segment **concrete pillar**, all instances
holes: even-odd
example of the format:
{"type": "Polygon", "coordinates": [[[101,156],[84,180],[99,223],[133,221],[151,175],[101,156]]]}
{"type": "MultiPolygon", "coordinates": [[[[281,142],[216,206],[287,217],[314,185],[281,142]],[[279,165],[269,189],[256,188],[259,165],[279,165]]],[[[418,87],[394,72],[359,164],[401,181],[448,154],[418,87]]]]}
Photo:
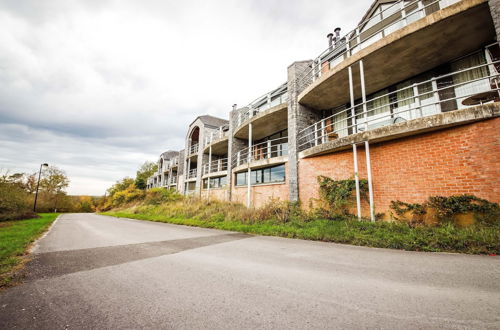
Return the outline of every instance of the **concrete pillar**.
{"type": "Polygon", "coordinates": [[[304,76],[310,72],[313,60],[294,62],[294,63],[288,67],[288,147],[289,149],[288,164],[289,201],[295,202],[299,201],[298,172],[298,164],[297,135],[299,131],[314,123],[320,119],[320,112],[306,107],[298,103],[298,96],[304,87],[299,85],[304,76]]]}
{"type": "Polygon", "coordinates": [[[488,0],[489,8],[490,6],[490,11],[495,28],[496,32],[497,42],[499,42],[500,40],[500,0],[488,0]]]}

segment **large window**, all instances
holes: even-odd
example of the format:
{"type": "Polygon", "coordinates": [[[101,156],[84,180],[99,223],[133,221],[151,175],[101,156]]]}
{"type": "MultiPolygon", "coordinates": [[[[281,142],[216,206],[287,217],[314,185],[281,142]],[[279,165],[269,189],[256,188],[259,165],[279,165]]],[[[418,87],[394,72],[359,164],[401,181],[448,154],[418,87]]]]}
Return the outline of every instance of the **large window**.
{"type": "MultiPolygon", "coordinates": [[[[260,184],[281,182],[285,182],[285,165],[279,165],[277,166],[253,170],[252,170],[250,175],[251,181],[250,180],[251,185],[260,184]]],[[[247,185],[247,177],[248,171],[236,173],[236,186],[247,185]]]]}
{"type": "Polygon", "coordinates": [[[220,176],[222,177],[209,178],[203,180],[203,189],[207,189],[208,187],[208,183],[210,180],[210,188],[219,188],[223,187],[227,185],[227,176],[220,176]]]}

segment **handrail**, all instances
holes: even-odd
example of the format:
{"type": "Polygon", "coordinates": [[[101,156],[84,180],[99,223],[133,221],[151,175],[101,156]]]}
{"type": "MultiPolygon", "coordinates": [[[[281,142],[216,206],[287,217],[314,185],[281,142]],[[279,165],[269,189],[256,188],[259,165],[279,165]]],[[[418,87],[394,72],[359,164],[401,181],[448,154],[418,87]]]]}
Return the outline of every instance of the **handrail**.
{"type": "Polygon", "coordinates": [[[500,77],[498,73],[464,81],[454,84],[445,84],[439,86],[438,81],[444,78],[483,67],[487,67],[500,62],[496,61],[475,66],[460,70],[401,88],[373,98],[342,110],[303,129],[298,132],[298,150],[301,151],[316,145],[324,143],[332,139],[347,135],[354,133],[393,124],[395,120],[404,121],[429,116],[423,113],[424,108],[435,107],[440,104],[477,95],[478,91],[474,91],[463,95],[439,99],[440,93],[444,94],[452,90],[455,94],[455,88],[469,84],[484,81],[485,86],[489,85],[489,89],[479,93],[499,92],[500,77]],[[410,96],[399,99],[368,109],[367,105],[383,98],[387,98],[392,95],[396,95],[403,91],[412,92],[410,96]],[[418,87],[429,83],[432,88],[428,91],[420,92],[418,87]],[[386,113],[374,114],[377,110],[386,108],[391,110],[386,113]],[[433,100],[422,105],[421,101],[435,96],[433,100]],[[403,105],[398,107],[398,103],[403,105]]]}
{"type": "Polygon", "coordinates": [[[417,20],[427,16],[426,11],[430,6],[439,5],[438,11],[462,0],[453,0],[449,1],[437,0],[426,4],[421,0],[408,1],[406,0],[398,0],[388,7],[375,15],[364,20],[360,23],[352,30],[348,32],[341,38],[337,41],[344,43],[339,46],[345,50],[339,52],[338,46],[329,47],[318,55],[313,61],[311,69],[306,72],[297,82],[299,90],[303,90],[322,75],[322,65],[328,61],[331,62],[341,57],[343,58],[337,65],[360,50],[379,40],[370,40],[382,32],[381,39],[392,33],[417,20]],[[383,25],[378,29],[376,29],[367,35],[362,29],[372,21],[379,20],[374,23],[374,27],[378,23],[391,19],[396,15],[401,16],[387,25],[383,25]],[[328,55],[336,53],[334,58],[328,60],[328,55]],[[417,16],[416,20],[408,22],[409,18],[417,16]]]}
{"type": "Polygon", "coordinates": [[[205,136],[204,141],[204,146],[207,146],[212,143],[222,139],[228,136],[229,135],[229,131],[227,130],[223,130],[224,126],[220,126],[216,131],[212,131],[208,132],[207,136],[205,136]]]}
{"type": "Polygon", "coordinates": [[[247,119],[251,118],[261,111],[264,111],[275,106],[288,102],[288,92],[286,88],[283,93],[273,100],[272,101],[271,92],[267,93],[256,99],[249,104],[244,111],[240,111],[237,115],[235,125],[235,127],[240,127],[247,119]],[[256,108],[254,105],[256,102],[261,100],[267,96],[267,101],[261,106],[256,108]],[[278,102],[274,101],[278,100],[278,102]]]}
{"type": "Polygon", "coordinates": [[[249,147],[244,148],[234,154],[232,162],[233,167],[248,163],[248,161],[255,161],[263,159],[267,159],[277,157],[288,155],[288,137],[283,137],[279,138],[266,141],[256,144],[252,145],[250,153],[249,152],[249,147]]]}
{"type": "Polygon", "coordinates": [[[217,172],[224,171],[228,169],[228,158],[220,158],[222,159],[217,159],[212,161],[211,163],[207,163],[203,165],[203,175],[217,172]]]}
{"type": "Polygon", "coordinates": [[[189,149],[189,155],[191,155],[197,153],[199,149],[199,143],[195,143],[197,144],[192,144],[189,149]]]}
{"type": "Polygon", "coordinates": [[[189,179],[198,177],[197,176],[197,168],[193,168],[195,169],[192,169],[188,171],[188,175],[187,178],[189,179]]]}

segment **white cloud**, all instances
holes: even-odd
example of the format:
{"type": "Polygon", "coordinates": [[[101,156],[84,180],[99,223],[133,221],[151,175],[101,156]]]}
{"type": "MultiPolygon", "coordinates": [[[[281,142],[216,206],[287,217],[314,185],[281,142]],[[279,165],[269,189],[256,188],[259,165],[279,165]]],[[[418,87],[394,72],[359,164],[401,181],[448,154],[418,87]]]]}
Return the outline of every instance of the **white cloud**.
{"type": "Polygon", "coordinates": [[[153,160],[166,149],[181,149],[187,126],[196,116],[207,113],[226,118],[233,102],[242,105],[286,81],[286,67],[294,61],[312,58],[326,47],[326,34],[335,27],[352,28],[370,5],[370,1],[354,1],[347,6],[342,1],[191,1],[96,1],[56,0],[19,2],[14,0],[0,2],[0,167],[23,170],[43,161],[49,161],[67,171],[72,181],[70,193],[102,194],[110,183],[126,175],[133,176],[137,167],[147,159],[153,160]]]}

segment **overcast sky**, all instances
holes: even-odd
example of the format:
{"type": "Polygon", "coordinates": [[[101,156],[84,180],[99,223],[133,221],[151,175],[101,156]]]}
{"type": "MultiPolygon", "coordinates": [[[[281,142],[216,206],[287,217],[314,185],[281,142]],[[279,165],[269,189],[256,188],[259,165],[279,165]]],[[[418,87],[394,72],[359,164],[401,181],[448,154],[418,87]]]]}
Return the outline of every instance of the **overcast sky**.
{"type": "Polygon", "coordinates": [[[327,47],[326,35],[339,25],[346,32],[354,27],[371,4],[371,0],[306,0],[300,1],[286,0],[214,0],[210,1],[126,0],[0,0],[0,170],[14,172],[34,172],[43,161],[67,171],[70,181],[69,193],[100,195],[115,181],[126,176],[134,176],[137,168],[146,160],[156,161],[160,153],[169,149],[182,150],[187,127],[198,115],[207,114],[227,118],[232,104],[244,105],[286,81],[286,67],[295,61],[313,58],[327,47]]]}

